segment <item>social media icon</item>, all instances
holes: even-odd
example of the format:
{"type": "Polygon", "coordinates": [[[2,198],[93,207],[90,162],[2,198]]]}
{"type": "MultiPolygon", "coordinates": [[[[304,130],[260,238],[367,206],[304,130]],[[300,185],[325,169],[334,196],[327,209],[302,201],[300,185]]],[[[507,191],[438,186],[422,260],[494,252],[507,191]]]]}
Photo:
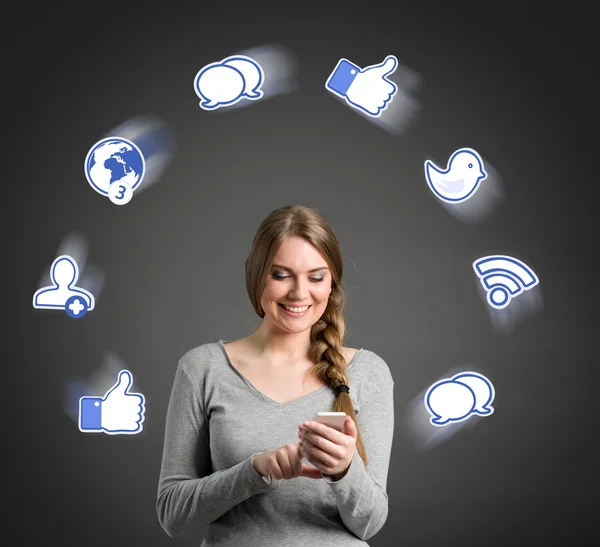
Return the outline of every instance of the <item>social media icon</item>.
{"type": "Polygon", "coordinates": [[[202,68],[197,74],[194,80],[194,88],[196,93],[201,100],[199,104],[203,110],[212,110],[233,105],[244,99],[257,100],[263,97],[263,92],[260,88],[264,82],[264,73],[260,64],[250,57],[243,55],[233,55],[219,62],[212,63],[202,68]]]}
{"type": "Polygon", "coordinates": [[[108,196],[111,202],[118,205],[124,205],[128,203],[131,199],[133,195],[133,191],[129,184],[122,182],[111,184],[109,189],[108,196]]]}
{"type": "Polygon", "coordinates": [[[424,398],[425,407],[431,416],[430,423],[439,427],[464,421],[474,415],[489,416],[495,411],[491,405],[495,397],[495,388],[488,378],[476,372],[469,371],[459,373],[450,378],[441,380],[433,384],[427,391],[424,398]]]}
{"type": "Polygon", "coordinates": [[[88,309],[87,303],[82,297],[78,296],[72,296],[65,302],[65,310],[68,316],[72,318],[76,318],[83,317],[87,313],[88,309]]]}
{"type": "Polygon", "coordinates": [[[348,60],[343,58],[339,60],[335,68],[326,81],[325,86],[329,91],[346,101],[350,106],[359,110],[370,117],[378,118],[392,100],[398,89],[396,84],[386,78],[395,71],[399,63],[395,56],[389,54],[382,63],[366,67],[362,69],[348,60]]]}
{"type": "Polygon", "coordinates": [[[424,167],[426,180],[433,193],[441,200],[447,203],[461,203],[472,197],[481,183],[487,176],[481,157],[475,150],[468,148],[461,148],[452,154],[445,169],[439,167],[429,160],[425,161],[424,167]]]}
{"type": "Polygon", "coordinates": [[[145,418],[145,399],[143,395],[138,393],[132,393],[128,391],[132,384],[132,374],[127,370],[122,370],[118,376],[118,380],[103,397],[95,397],[85,396],[80,398],[79,405],[79,429],[83,432],[103,432],[110,435],[123,434],[136,434],[142,431],[145,418]]]}
{"type": "Polygon", "coordinates": [[[113,203],[121,205],[130,201],[133,191],[140,186],[144,177],[145,169],[145,159],[139,147],[128,139],[120,137],[106,137],[98,142],[89,150],[84,163],[85,174],[89,184],[96,192],[110,199],[113,203]]]}
{"type": "MultiPolygon", "coordinates": [[[[109,131],[106,136],[118,135],[135,143],[142,153],[144,160],[144,173],[143,180],[135,189],[136,195],[147,189],[160,180],[168,166],[172,163],[176,150],[176,139],[171,127],[163,120],[153,115],[145,114],[129,118],[109,131]]],[[[123,190],[118,186],[115,191],[116,204],[122,205],[129,191],[126,187],[123,198],[119,195],[123,190]]]]}
{"type": "Polygon", "coordinates": [[[93,310],[95,305],[94,295],[86,290],[76,286],[79,276],[79,269],[77,263],[71,256],[61,255],[54,260],[50,270],[51,286],[42,287],[35,292],[33,298],[33,307],[37,309],[64,309],[69,317],[76,318],[82,317],[89,311],[93,310]]]}
{"type": "Polygon", "coordinates": [[[473,267],[487,293],[487,300],[490,306],[499,310],[507,307],[512,299],[526,290],[530,290],[538,284],[539,280],[535,273],[525,264],[521,261],[512,257],[503,255],[492,255],[478,259],[473,263],[473,267]]]}

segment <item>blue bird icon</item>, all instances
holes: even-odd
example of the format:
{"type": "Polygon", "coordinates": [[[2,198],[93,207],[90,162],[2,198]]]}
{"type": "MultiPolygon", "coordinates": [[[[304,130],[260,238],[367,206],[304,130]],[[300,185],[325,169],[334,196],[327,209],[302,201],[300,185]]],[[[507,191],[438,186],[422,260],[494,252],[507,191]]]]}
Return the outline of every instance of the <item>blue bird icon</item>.
{"type": "Polygon", "coordinates": [[[461,148],[453,153],[448,162],[446,169],[439,168],[431,160],[426,160],[424,166],[426,179],[430,188],[437,197],[446,203],[459,203],[468,200],[475,192],[479,186],[479,183],[487,177],[481,157],[475,150],[468,148],[461,148]]]}

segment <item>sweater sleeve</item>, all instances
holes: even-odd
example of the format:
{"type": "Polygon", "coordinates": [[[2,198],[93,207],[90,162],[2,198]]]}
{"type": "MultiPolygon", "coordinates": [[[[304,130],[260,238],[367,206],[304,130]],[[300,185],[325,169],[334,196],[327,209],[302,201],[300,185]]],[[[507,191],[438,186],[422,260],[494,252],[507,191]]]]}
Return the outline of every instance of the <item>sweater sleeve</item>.
{"type": "Polygon", "coordinates": [[[356,449],[350,466],[345,476],[336,482],[330,475],[324,475],[324,479],[330,486],[335,495],[341,518],[347,528],[362,540],[368,540],[382,529],[386,521],[388,513],[387,479],[394,431],[394,409],[393,396],[394,382],[386,363],[378,358],[360,402],[360,410],[356,415],[367,457],[367,468],[356,449]]]}
{"type": "Polygon", "coordinates": [[[167,413],[161,470],[158,488],[157,511],[160,524],[170,537],[177,537],[211,523],[236,505],[254,495],[278,487],[280,481],[265,481],[252,465],[251,456],[228,469],[212,472],[209,438],[209,423],[201,401],[188,374],[180,360],[176,373],[167,413]]]}

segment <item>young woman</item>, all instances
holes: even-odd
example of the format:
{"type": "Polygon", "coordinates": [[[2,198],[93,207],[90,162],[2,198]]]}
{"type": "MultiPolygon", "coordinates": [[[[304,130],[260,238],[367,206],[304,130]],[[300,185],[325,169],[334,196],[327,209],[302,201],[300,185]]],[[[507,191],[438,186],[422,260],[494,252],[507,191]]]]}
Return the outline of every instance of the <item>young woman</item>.
{"type": "Polygon", "coordinates": [[[386,363],[371,350],[344,347],[342,255],[334,232],[317,210],[300,206],[287,206],[272,212],[260,225],[246,262],[246,285],[252,305],[263,321],[255,332],[240,340],[207,343],[187,352],[179,361],[168,409],[157,508],[160,523],[171,538],[204,528],[205,534],[201,547],[280,547],[285,546],[338,547],[362,546],[382,528],[388,516],[387,479],[394,429],[393,379],[386,363]],[[327,411],[347,413],[343,432],[314,421],[317,413],[327,411]]]}

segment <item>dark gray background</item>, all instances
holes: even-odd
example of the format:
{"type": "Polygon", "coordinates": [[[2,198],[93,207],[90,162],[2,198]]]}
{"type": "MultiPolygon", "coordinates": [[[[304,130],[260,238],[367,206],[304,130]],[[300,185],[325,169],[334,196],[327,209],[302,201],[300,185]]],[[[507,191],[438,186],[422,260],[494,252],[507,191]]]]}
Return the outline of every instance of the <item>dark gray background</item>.
{"type": "Polygon", "coordinates": [[[592,16],[574,3],[550,11],[546,5],[461,3],[446,7],[423,3],[339,5],[339,9],[280,4],[276,10],[203,2],[132,7],[94,2],[68,8],[23,6],[6,24],[3,69],[5,137],[2,220],[9,276],[9,301],[14,303],[4,341],[4,471],[10,487],[4,490],[10,545],[200,545],[201,532],[173,541],[159,527],[155,507],[165,414],[177,360],[187,350],[202,343],[245,336],[258,324],[244,289],[244,261],[259,222],[273,209],[290,203],[318,207],[337,230],[346,261],[348,346],[369,348],[385,358],[394,376],[396,429],[388,485],[388,523],[369,545],[531,545],[547,538],[584,546],[599,538],[592,517],[597,516],[598,356],[592,335],[598,335],[597,182],[589,162],[597,158],[597,59],[593,54],[592,16]],[[160,182],[119,208],[91,190],[81,169],[88,149],[108,130],[134,115],[152,113],[169,123],[177,140],[177,155],[160,182]],[[191,84],[200,67],[244,49],[271,43],[284,45],[298,56],[299,91],[218,116],[201,110],[191,84]],[[415,126],[404,135],[394,136],[356,114],[324,89],[323,83],[341,56],[365,67],[392,53],[423,77],[418,98],[424,108],[415,126]],[[495,415],[426,452],[415,450],[402,426],[407,406],[416,395],[451,368],[473,363],[487,371],[496,388],[495,415]],[[127,363],[148,403],[143,433],[135,437],[81,434],[63,409],[65,378],[87,376],[97,369],[105,351],[114,351],[127,363]],[[424,181],[422,167],[428,153],[442,160],[462,145],[476,148],[502,175],[507,201],[480,225],[461,223],[436,202],[424,181]],[[31,297],[65,234],[77,228],[88,237],[90,258],[107,276],[97,309],[81,320],[32,309],[31,297]],[[544,307],[507,334],[495,330],[474,283],[472,260],[487,253],[517,254],[539,275],[544,307]]]}

